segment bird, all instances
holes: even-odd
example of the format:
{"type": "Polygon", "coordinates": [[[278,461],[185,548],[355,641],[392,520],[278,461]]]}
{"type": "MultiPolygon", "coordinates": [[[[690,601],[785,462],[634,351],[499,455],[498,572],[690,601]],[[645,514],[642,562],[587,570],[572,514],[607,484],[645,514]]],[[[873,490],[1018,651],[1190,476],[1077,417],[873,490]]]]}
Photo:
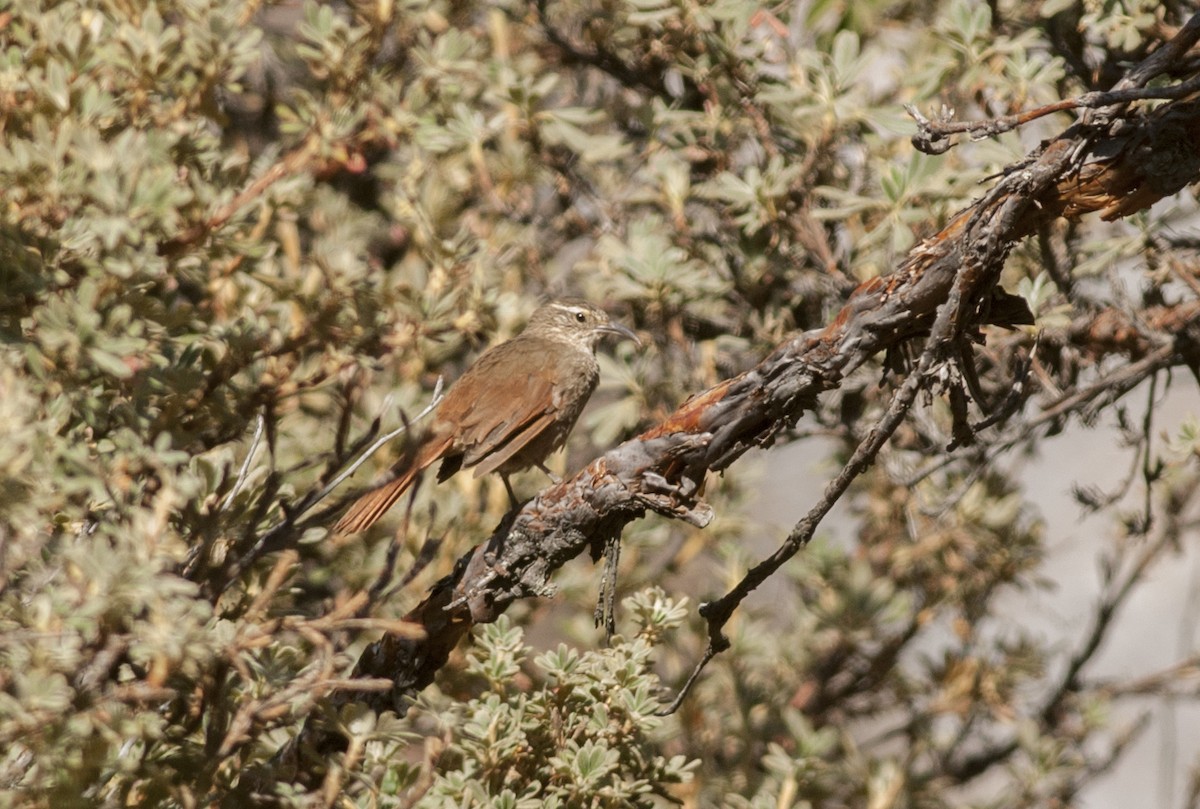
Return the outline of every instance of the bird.
{"type": "Polygon", "coordinates": [[[544,465],[545,458],[562,446],[598,383],[600,370],[594,353],[601,339],[610,335],[629,339],[640,346],[640,340],[632,330],[610,318],[604,310],[584,300],[569,298],[548,301],[535,309],[522,333],[485,351],[451,387],[435,409],[431,425],[390,471],[393,480],[358,497],[334,527],[335,535],[362,532],[379,520],[413,483],[423,470],[440,460],[439,484],[463,468],[474,467],[474,477],[498,471],[514,507],[517,503],[508,475],[535,466],[558,480],[544,465]]]}

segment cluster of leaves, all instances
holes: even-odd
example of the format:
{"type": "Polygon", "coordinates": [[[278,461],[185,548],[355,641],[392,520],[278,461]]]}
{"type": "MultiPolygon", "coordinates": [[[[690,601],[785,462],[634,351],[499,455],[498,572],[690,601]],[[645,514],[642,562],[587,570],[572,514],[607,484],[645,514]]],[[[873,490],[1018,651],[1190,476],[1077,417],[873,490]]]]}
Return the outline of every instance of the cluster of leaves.
{"type": "MultiPolygon", "coordinates": [[[[1010,483],[993,474],[980,479],[949,472],[910,488],[877,471],[859,497],[859,533],[848,546],[817,542],[731,624],[732,648],[712,665],[690,699],[652,735],[657,751],[700,764],[670,794],[687,805],[767,808],[803,800],[816,805],[883,805],[958,806],[978,797],[981,773],[1006,806],[1069,802],[1094,776],[1109,767],[1129,741],[1124,726],[1110,744],[1097,744],[1110,730],[1115,693],[1110,684],[1087,683],[1074,677],[1095,652],[1093,638],[1083,633],[1064,653],[1013,620],[1012,604],[1047,584],[1040,572],[1045,550],[1043,530],[1010,483]],[[961,492],[953,508],[944,507],[947,489],[961,492]]],[[[554,755],[531,752],[547,748],[546,714],[560,738],[574,732],[590,742],[596,729],[613,728],[612,704],[631,699],[648,712],[658,707],[659,678],[648,672],[642,654],[654,650],[657,670],[680,682],[706,641],[696,625],[680,625],[684,612],[654,588],[627,600],[622,610],[637,623],[639,670],[625,667],[631,648],[618,637],[614,649],[578,655],[561,647],[524,667],[518,665],[523,648],[507,621],[482,628],[464,671],[485,678],[488,691],[456,708],[440,690],[427,694],[400,727],[431,739],[422,768],[403,766],[394,780],[417,785],[418,802],[467,794],[471,806],[523,797],[513,784],[538,783],[525,797],[531,807],[553,780],[554,755]],[[599,688],[600,707],[583,694],[618,665],[624,676],[599,688]],[[545,704],[563,708],[565,692],[584,700],[560,715],[545,704]],[[565,658],[577,662],[570,677],[555,675],[565,658]],[[661,615],[660,632],[647,632],[647,616],[661,615]]],[[[744,544],[749,525],[730,517],[719,521],[714,561],[731,578],[755,560],[744,544]]],[[[1168,533],[1150,545],[1154,557],[1166,553],[1180,535],[1168,533]]],[[[640,766],[626,766],[626,779],[643,772],[640,766]]],[[[1115,577],[1112,593],[1125,587],[1123,575],[1115,577]]],[[[1111,558],[1114,570],[1129,561],[1111,558]]]]}
{"type": "MultiPolygon", "coordinates": [[[[683,623],[687,610],[653,588],[627,599],[622,605],[636,627],[628,639],[616,635],[610,648],[580,652],[563,644],[534,658],[528,675],[525,670],[532,651],[523,639],[523,633],[505,617],[481,630],[465,671],[482,682],[485,693],[462,704],[453,704],[442,698],[418,704],[413,721],[436,721],[444,747],[426,770],[408,766],[397,769],[394,783],[401,789],[420,785],[413,806],[528,807],[578,807],[657,806],[656,797],[665,797],[689,780],[698,762],[661,753],[665,739],[657,681],[652,669],[654,648],[683,623]]],[[[397,767],[393,758],[385,766],[397,767]]]]}
{"type": "MultiPolygon", "coordinates": [[[[912,492],[879,476],[865,492],[861,552],[815,552],[790,574],[788,614],[746,615],[723,675],[703,683],[679,720],[654,719],[654,657],[674,681],[700,642],[662,595],[638,596],[636,637],[602,652],[529,654],[511,626],[487,629],[466,670],[448,673],[443,688],[465,700],[457,710],[432,698],[412,721],[345,715],[349,737],[365,723],[370,741],[338,758],[347,772],[316,786],[285,771],[275,756],[330,693],[382,686],[341,679],[372,630],[388,632],[423,585],[494,524],[508,503],[498,482],[463,477],[419,498],[400,535],[328,542],[318,496],[374,431],[422,410],[439,374],[452,379],[483,341],[512,334],[544,294],[581,293],[612,306],[655,343],[646,355],[605,360],[605,387],[580,431],[605,446],[734,370],[790,332],[819,325],[850,285],[889,268],[899,252],[969,199],[975,182],[1020,152],[1016,134],[935,159],[910,157],[899,101],[952,104],[968,115],[992,114],[1074,93],[1142,54],[1160,22],[1179,20],[1183,4],[906,2],[815,3],[768,9],[749,1],[396,2],[265,6],[227,0],[9,2],[0,2],[0,424],[0,787],[38,805],[199,805],[253,792],[300,804],[422,796],[431,805],[559,800],[563,806],[646,803],[663,792],[701,802],[865,801],[911,789],[912,800],[935,805],[946,771],[980,730],[1022,710],[1011,695],[1038,678],[1043,650],[987,634],[997,592],[1026,581],[1038,560],[1041,540],[1001,479],[969,485],[949,527],[929,520],[913,533],[912,492]],[[450,742],[436,765],[412,768],[408,732],[435,714],[450,742]],[[904,717],[902,755],[861,743],[863,718],[904,717]],[[942,656],[906,664],[910,641],[927,627],[952,625],[942,656]]],[[[1135,230],[1095,237],[1074,225],[1015,256],[1010,287],[1023,290],[1056,335],[1051,369],[1069,390],[1104,357],[1073,346],[1074,279],[1090,281],[1093,300],[1116,300],[1106,266],[1143,248],[1156,223],[1147,218],[1135,230]]],[[[625,535],[629,587],[707,565],[740,569],[753,522],[730,518],[705,532],[650,520],[625,535]]],[[[1015,744],[1074,784],[1097,767],[1062,754],[1075,715],[1060,703],[1015,744]]],[[[879,396],[874,387],[844,391],[819,418],[843,439],[879,396]]],[[[1194,446],[1183,439],[1170,476],[1177,512],[1187,503],[1194,446]]],[[[566,570],[560,604],[592,597],[593,570],[566,570]]],[[[724,512],[735,512],[742,488],[735,473],[709,493],[724,512]]],[[[983,369],[1003,372],[1029,335],[1016,334],[983,369]]],[[[372,456],[368,470],[388,466],[397,449],[372,456]]],[[[1158,268],[1169,266],[1175,246],[1161,243],[1158,268]]],[[[912,440],[935,446],[937,426],[912,440]]]]}

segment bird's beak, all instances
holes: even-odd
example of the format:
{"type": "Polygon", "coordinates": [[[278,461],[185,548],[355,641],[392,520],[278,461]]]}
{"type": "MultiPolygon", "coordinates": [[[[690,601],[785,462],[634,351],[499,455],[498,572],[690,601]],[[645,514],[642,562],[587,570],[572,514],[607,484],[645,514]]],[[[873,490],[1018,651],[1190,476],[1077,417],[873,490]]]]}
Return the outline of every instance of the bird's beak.
{"type": "Polygon", "coordinates": [[[611,322],[596,327],[595,331],[603,333],[616,335],[627,338],[633,341],[637,347],[641,347],[642,343],[638,336],[632,330],[621,324],[611,322]]]}

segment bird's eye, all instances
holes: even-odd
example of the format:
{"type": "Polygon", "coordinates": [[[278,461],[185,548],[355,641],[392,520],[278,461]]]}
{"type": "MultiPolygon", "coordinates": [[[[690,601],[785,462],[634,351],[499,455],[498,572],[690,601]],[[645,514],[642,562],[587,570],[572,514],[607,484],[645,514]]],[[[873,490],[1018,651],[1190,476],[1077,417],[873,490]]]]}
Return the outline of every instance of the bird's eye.
{"type": "Polygon", "coordinates": [[[582,312],[576,312],[575,318],[578,323],[584,323],[586,320],[586,315],[582,312]]]}

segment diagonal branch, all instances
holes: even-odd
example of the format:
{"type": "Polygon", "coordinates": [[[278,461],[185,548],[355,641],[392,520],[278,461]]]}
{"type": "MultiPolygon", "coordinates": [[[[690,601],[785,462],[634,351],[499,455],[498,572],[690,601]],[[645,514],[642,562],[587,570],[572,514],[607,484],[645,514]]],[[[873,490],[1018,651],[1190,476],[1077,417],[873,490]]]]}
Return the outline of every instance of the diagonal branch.
{"type": "MultiPolygon", "coordinates": [[[[1129,111],[1113,122],[1073,126],[1010,169],[981,201],[956,216],[942,231],[917,245],[894,274],[863,283],[827,328],[791,337],[750,370],[689,399],[662,423],[596,459],[572,479],[550,487],[504,519],[488,540],[466,554],[405,619],[423,630],[421,638],[388,635],[370,646],[359,660],[355,677],[391,677],[392,692],[358,696],[375,710],[404,710],[407,699],[429,683],[472,624],[495,620],[514,600],[548,594],[552,572],[569,560],[618,536],[625,525],[651,511],[704,525],[711,513],[696,495],[707,473],[728,467],[751,447],[767,446],[848,373],[878,353],[934,331],[917,370],[894,399],[892,409],[855,455],[867,463],[907,407],[908,390],[928,383],[953,353],[945,350],[988,322],[1005,322],[1013,301],[996,285],[1005,260],[1015,243],[1058,217],[1098,212],[1105,218],[1123,217],[1181,189],[1200,175],[1200,102],[1176,99],[1138,118],[1129,111]]],[[[800,547],[822,516],[817,510],[798,525],[782,552],[800,547]]],[[[1190,23],[1180,34],[1200,29],[1190,23]]],[[[741,599],[731,593],[727,606],[741,599]]]]}

